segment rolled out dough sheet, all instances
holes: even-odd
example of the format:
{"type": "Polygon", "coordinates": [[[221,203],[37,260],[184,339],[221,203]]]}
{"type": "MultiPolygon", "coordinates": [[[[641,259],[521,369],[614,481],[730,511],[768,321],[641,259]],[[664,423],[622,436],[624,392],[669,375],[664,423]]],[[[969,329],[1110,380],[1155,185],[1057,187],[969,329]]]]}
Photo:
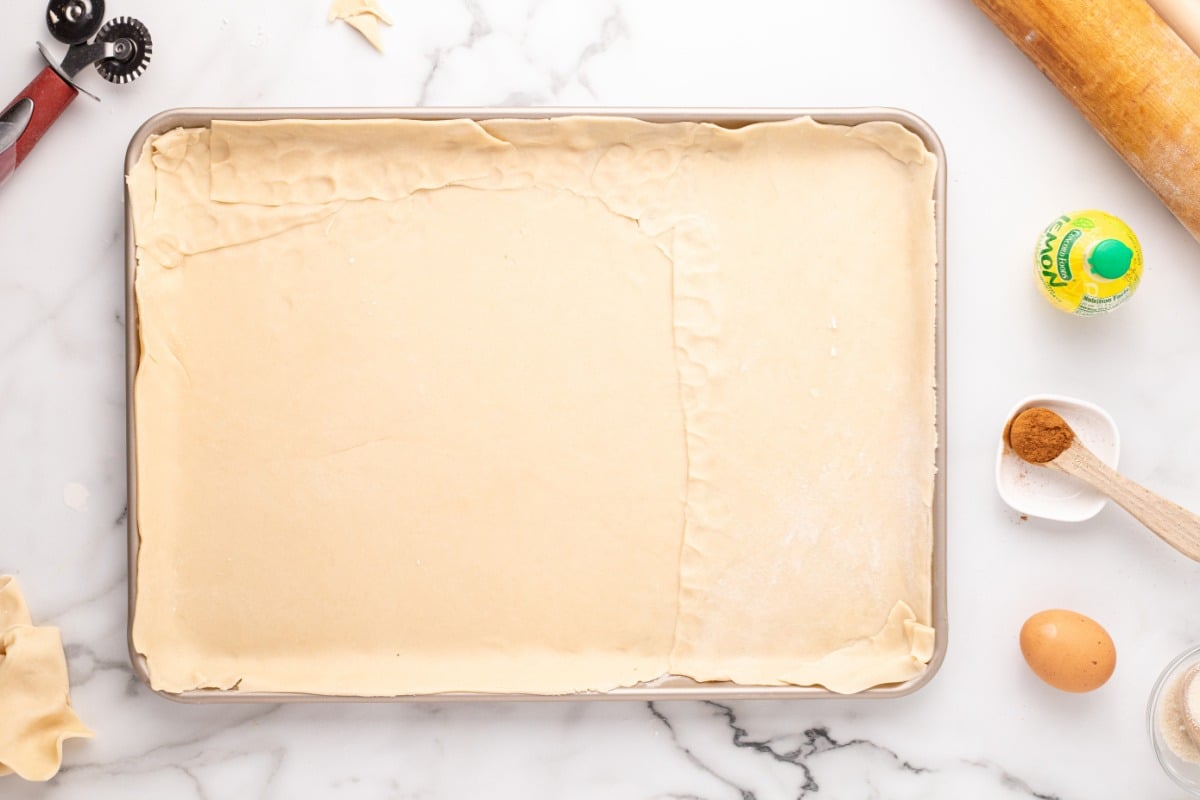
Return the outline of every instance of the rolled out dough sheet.
{"type": "Polygon", "coordinates": [[[572,116],[553,120],[215,123],[152,138],[129,179],[138,254],[135,286],[142,348],[135,388],[140,543],[133,639],[158,690],[208,688],[369,695],[470,691],[561,693],[634,685],[670,674],[751,684],[820,684],[845,693],[918,675],[931,655],[931,513],[934,460],[934,178],[937,165],[916,136],[891,123],[828,127],[806,119],[729,128],[572,116]]]}

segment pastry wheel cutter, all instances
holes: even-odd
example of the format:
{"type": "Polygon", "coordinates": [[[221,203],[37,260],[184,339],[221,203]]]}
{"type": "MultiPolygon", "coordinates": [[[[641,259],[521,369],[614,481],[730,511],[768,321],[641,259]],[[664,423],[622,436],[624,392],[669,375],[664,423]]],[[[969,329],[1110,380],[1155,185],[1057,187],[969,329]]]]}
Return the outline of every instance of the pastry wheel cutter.
{"type": "Polygon", "coordinates": [[[46,14],[47,27],[54,38],[69,47],[60,62],[41,42],[38,47],[47,65],[0,114],[0,184],[8,178],[75,97],[82,91],[98,102],[99,98],[76,83],[76,76],[88,66],[94,66],[102,78],[113,83],[128,83],[141,75],[150,61],[153,44],[149,32],[141,22],[129,17],[116,17],[104,23],[105,0],[50,0],[46,14]]]}

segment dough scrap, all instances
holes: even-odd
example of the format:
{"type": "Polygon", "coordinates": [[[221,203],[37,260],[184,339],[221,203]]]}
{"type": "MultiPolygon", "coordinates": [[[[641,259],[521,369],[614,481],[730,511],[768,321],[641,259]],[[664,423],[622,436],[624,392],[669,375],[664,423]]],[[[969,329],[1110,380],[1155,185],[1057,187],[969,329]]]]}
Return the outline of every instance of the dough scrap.
{"type": "Polygon", "coordinates": [[[15,579],[9,576],[0,576],[0,776],[14,773],[28,781],[46,781],[55,776],[61,766],[63,741],[69,738],[94,736],[70,707],[68,674],[59,630],[53,627],[34,627],[15,579]]]}
{"type": "Polygon", "coordinates": [[[31,625],[32,621],[23,595],[15,578],[5,575],[0,575],[0,632],[15,625],[31,625]]]}
{"type": "Polygon", "coordinates": [[[918,676],[932,655],[931,591],[934,430],[934,158],[915,135],[890,122],[844,127],[803,119],[735,128],[573,116],[543,120],[213,122],[211,129],[177,130],[151,140],[129,178],[138,253],[136,284],[142,348],[135,389],[141,548],[133,635],[155,688],[175,692],[204,687],[367,695],[461,691],[560,693],[628,686],[669,674],[758,685],[819,684],[843,693],[918,676]]]}
{"type": "Polygon", "coordinates": [[[341,19],[357,30],[376,50],[382,53],[384,49],[381,34],[380,23],[392,25],[392,20],[379,6],[377,0],[333,0],[328,15],[328,21],[332,22],[341,19]]]}

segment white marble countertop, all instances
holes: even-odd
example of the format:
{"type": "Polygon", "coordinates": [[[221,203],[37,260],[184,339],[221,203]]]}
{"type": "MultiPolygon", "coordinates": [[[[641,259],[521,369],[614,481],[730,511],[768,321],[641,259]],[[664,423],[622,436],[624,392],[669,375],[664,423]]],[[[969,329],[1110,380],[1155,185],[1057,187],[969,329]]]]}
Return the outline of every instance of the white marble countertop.
{"type": "MultiPolygon", "coordinates": [[[[1200,615],[1194,614],[1200,572],[1114,507],[1078,526],[1021,519],[999,501],[991,478],[996,441],[1006,410],[1027,393],[1057,392],[1087,398],[1107,408],[1122,429],[1124,470],[1187,506],[1200,507],[1200,426],[1194,422],[1200,351],[1195,322],[1200,293],[1198,246],[1026,59],[969,2],[862,0],[829,3],[756,0],[720,5],[672,0],[382,0],[397,19],[380,57],[345,27],[325,24],[326,0],[281,2],[109,0],[109,13],[141,17],[155,35],[155,59],[146,76],[126,88],[83,77],[104,102],[79,99],[0,193],[0,570],[18,575],[37,621],[62,627],[76,708],[98,737],[66,743],[66,768],[48,785],[0,779],[3,798],[255,797],[524,798],[1130,798],[1179,796],[1153,760],[1144,711],[1152,682],[1171,656],[1200,640],[1200,615]],[[932,122],[946,145],[949,173],[949,655],[941,672],[925,690],[901,700],[708,703],[354,704],[186,706],[160,699],[133,679],[126,657],[125,442],[122,159],[130,135],[152,113],[178,106],[398,106],[413,105],[899,106],[932,122]],[[1076,319],[1057,313],[1036,296],[1029,260],[1036,233],[1055,214],[1088,206],[1123,216],[1141,236],[1148,267],[1137,297],[1108,319],[1076,319]],[[1022,664],[1016,634],[1027,615],[1046,607],[1076,608],[1106,624],[1119,647],[1118,669],[1108,685],[1090,695],[1064,695],[1040,683],[1022,664]]],[[[0,73],[11,96],[40,68],[34,40],[45,39],[43,0],[11,0],[0,24],[0,73]]]]}

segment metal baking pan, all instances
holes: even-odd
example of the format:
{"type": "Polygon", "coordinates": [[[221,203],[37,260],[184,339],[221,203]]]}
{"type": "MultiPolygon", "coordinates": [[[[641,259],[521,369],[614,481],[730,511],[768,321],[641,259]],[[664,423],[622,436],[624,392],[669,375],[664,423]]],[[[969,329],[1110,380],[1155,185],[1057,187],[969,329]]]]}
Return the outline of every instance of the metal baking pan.
{"type": "MultiPolygon", "coordinates": [[[[912,131],[939,160],[934,193],[937,243],[936,342],[936,471],[933,504],[932,622],[936,632],[935,650],[924,674],[907,682],[880,686],[847,696],[816,687],[788,686],[751,686],[728,683],[699,683],[683,677],[666,677],[647,684],[608,691],[561,695],[543,695],[454,692],[437,694],[362,697],[222,690],[193,690],[177,694],[151,690],[179,702],[402,701],[609,700],[860,699],[904,697],[930,682],[944,661],[948,640],[946,572],[946,430],[946,161],[942,143],[930,124],[908,111],[882,107],[846,108],[448,108],[293,108],[269,109],[194,108],[165,111],[148,119],[133,136],[124,159],[126,174],[134,166],[148,137],[180,127],[208,127],[213,120],[253,121],[281,119],[351,120],[393,118],[421,120],[522,118],[528,119],[578,115],[630,117],[652,122],[706,122],[732,128],[767,121],[778,121],[807,116],[824,123],[851,125],[872,121],[893,121],[912,131]]],[[[133,383],[139,359],[138,315],[132,287],[136,262],[132,219],[126,194],[126,342],[128,521],[128,646],[134,674],[149,687],[149,673],[144,659],[133,647],[132,626],[137,586],[138,533],[135,417],[133,383]]]]}

